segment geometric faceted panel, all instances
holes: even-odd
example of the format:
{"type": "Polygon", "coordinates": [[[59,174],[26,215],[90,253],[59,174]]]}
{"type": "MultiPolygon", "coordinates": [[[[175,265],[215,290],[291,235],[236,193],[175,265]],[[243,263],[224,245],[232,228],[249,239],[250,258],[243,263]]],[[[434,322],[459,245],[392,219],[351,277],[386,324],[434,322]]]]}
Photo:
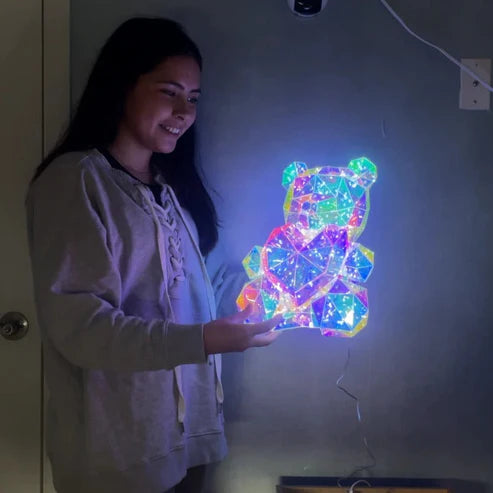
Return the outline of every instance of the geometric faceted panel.
{"type": "Polygon", "coordinates": [[[369,190],[377,178],[376,166],[365,157],[350,161],[347,167],[323,167],[309,168],[303,162],[294,162],[285,168],[281,182],[287,191],[284,207],[285,223],[272,231],[263,247],[255,245],[242,262],[250,280],[243,288],[237,300],[238,307],[243,310],[249,304],[253,304],[255,308],[251,321],[266,320],[282,312],[284,319],[274,330],[302,327],[318,328],[324,336],[352,337],[366,325],[368,318],[368,305],[367,290],[361,286],[368,278],[373,268],[374,252],[355,242],[365,227],[369,211],[369,190]]]}

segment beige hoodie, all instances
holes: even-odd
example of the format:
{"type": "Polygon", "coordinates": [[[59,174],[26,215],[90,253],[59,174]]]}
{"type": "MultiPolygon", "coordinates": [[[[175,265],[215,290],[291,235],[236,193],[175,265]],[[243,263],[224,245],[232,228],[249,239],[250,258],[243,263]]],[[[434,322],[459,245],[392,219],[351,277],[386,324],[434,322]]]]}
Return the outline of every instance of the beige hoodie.
{"type": "MultiPolygon", "coordinates": [[[[149,188],[123,171],[113,168],[98,150],[65,154],[50,164],[27,192],[28,231],[38,318],[42,335],[47,381],[49,391],[47,443],[58,493],[162,493],[180,481],[189,467],[221,460],[226,452],[223,424],[219,357],[206,357],[203,344],[203,324],[217,317],[213,288],[198,248],[197,231],[189,214],[180,207],[172,190],[160,177],[162,207],[157,204],[149,188]]],[[[243,280],[243,276],[228,276],[222,267],[215,277],[215,288],[234,297],[243,280]]]]}

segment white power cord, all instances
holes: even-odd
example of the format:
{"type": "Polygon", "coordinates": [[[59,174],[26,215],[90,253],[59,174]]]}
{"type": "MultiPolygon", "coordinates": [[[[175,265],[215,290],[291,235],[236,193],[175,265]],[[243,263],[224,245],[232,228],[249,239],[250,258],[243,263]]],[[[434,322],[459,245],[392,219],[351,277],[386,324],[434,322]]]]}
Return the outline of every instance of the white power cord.
{"type": "Polygon", "coordinates": [[[458,66],[476,80],[483,86],[491,92],[493,92],[493,86],[492,86],[483,80],[476,73],[456,59],[443,49],[432,43],[424,39],[411,30],[398,14],[391,7],[386,0],[380,0],[381,2],[390,13],[402,26],[407,32],[425,44],[437,50],[445,56],[445,57],[458,66]]]}
{"type": "Polygon", "coordinates": [[[348,491],[348,493],[354,493],[354,488],[359,484],[364,484],[369,487],[371,487],[371,484],[366,480],[357,480],[357,481],[353,483],[348,491]]]}
{"type": "MultiPolygon", "coordinates": [[[[345,376],[349,366],[351,354],[350,351],[350,347],[348,347],[347,357],[343,372],[336,382],[337,388],[354,400],[356,404],[356,411],[359,425],[360,425],[362,431],[362,420],[359,401],[358,397],[356,396],[341,385],[341,383],[345,376]]],[[[337,484],[340,488],[343,488],[342,481],[347,479],[351,479],[357,474],[364,471],[370,472],[369,471],[376,466],[376,459],[370,448],[365,434],[363,432],[363,441],[368,455],[371,459],[371,463],[362,466],[358,466],[352,473],[345,477],[338,479],[337,484]]],[[[362,482],[364,482],[371,486],[366,479],[358,479],[350,488],[349,493],[353,493],[354,486],[362,482]]]]}

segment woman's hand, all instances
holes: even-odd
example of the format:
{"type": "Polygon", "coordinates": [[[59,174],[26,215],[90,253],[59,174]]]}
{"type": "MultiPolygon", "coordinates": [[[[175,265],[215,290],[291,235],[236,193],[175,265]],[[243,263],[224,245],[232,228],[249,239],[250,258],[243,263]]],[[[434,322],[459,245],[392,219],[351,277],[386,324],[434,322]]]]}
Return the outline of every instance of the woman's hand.
{"type": "Polygon", "coordinates": [[[280,335],[280,331],[272,331],[283,319],[282,315],[278,315],[269,320],[257,323],[243,323],[253,312],[252,305],[248,305],[246,309],[231,316],[212,321],[204,325],[204,344],[206,355],[219,353],[236,352],[241,352],[251,347],[258,347],[270,345],[280,335]]]}

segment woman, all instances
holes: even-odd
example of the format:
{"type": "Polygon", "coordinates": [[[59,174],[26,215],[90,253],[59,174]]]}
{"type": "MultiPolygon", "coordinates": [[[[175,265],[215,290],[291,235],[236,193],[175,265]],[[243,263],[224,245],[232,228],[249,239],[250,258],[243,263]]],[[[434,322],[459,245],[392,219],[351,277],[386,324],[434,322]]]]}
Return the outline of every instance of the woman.
{"type": "Polygon", "coordinates": [[[152,493],[202,491],[205,465],[222,459],[226,452],[223,425],[219,353],[269,345],[278,335],[270,330],[279,323],[280,317],[259,324],[245,324],[249,311],[216,320],[216,302],[203,260],[217,242],[216,211],[195,167],[193,126],[200,92],[201,58],[198,48],[179,25],[170,20],[134,18],[121,25],[102,48],[72,121],[63,139],[37,170],[27,196],[27,211],[36,303],[42,336],[49,393],[47,446],[58,493],[137,492],[152,493]]]}

